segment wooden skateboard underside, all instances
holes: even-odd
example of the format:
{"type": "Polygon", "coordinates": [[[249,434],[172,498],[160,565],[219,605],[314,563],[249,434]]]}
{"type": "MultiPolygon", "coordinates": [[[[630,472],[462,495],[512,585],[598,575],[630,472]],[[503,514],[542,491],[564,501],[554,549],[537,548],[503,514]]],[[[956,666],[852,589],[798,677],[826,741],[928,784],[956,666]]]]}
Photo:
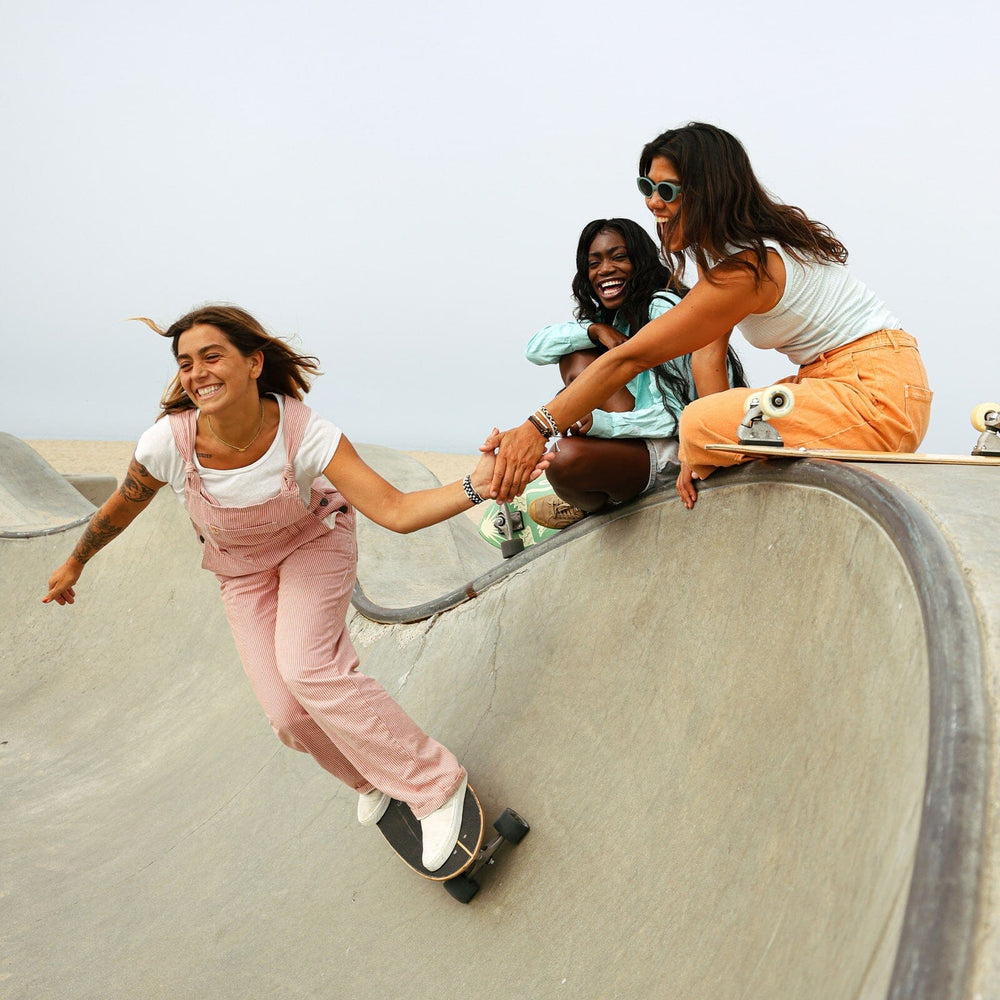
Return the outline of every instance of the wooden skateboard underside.
{"type": "Polygon", "coordinates": [[[811,458],[853,462],[908,464],[967,465],[1000,466],[1000,456],[976,455],[940,455],[936,454],[877,452],[829,449],[802,449],[769,445],[731,444],[711,444],[706,446],[708,450],[744,454],[749,456],[772,457],[791,459],[811,458]]]}

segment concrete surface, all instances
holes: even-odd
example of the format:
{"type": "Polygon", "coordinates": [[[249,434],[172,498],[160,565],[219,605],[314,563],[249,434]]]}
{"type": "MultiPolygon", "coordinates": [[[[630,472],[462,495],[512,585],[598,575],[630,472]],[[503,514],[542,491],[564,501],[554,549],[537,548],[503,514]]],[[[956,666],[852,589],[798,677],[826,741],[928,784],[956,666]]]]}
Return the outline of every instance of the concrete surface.
{"type": "MultiPolygon", "coordinates": [[[[0,998],[92,998],[561,997],[584,998],[842,998],[998,996],[995,747],[991,731],[998,661],[997,540],[982,527],[998,485],[990,470],[876,470],[812,462],[772,462],[713,476],[692,513],[668,495],[651,497],[499,564],[466,518],[402,540],[364,525],[360,577],[370,605],[423,621],[386,625],[355,615],[351,628],[364,663],[423,725],[459,753],[491,814],[512,805],[533,824],[526,841],[503,855],[468,908],[406,871],[376,832],[356,825],[354,795],[273,738],[241,673],[211,576],[198,570],[198,547],[179,503],[164,496],[87,569],[75,608],[42,607],[43,582],[82,530],[0,541],[0,600],[5,635],[0,658],[0,793],[5,821],[0,828],[0,998]],[[451,610],[434,613],[429,576],[451,610]]],[[[403,461],[394,480],[423,474],[403,461]]]]}
{"type": "Polygon", "coordinates": [[[9,434],[0,434],[0,537],[31,537],[48,533],[57,533],[88,521],[96,508],[77,489],[61,476],[46,474],[52,471],[36,452],[23,442],[9,434]]]}

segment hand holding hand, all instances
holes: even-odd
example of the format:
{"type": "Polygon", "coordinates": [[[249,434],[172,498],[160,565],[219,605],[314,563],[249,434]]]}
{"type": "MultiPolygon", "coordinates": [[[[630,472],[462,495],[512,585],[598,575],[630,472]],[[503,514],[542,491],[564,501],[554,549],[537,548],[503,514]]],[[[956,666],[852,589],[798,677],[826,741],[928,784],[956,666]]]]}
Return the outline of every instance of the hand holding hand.
{"type": "Polygon", "coordinates": [[[529,481],[536,477],[536,469],[546,447],[546,440],[528,420],[519,427],[500,433],[500,442],[489,494],[499,502],[509,502],[522,492],[529,481]]]}
{"type": "Polygon", "coordinates": [[[482,454],[475,469],[471,474],[470,480],[473,487],[480,496],[488,497],[491,483],[496,463],[496,451],[500,443],[500,432],[494,427],[483,444],[479,446],[479,450],[482,454]]]}

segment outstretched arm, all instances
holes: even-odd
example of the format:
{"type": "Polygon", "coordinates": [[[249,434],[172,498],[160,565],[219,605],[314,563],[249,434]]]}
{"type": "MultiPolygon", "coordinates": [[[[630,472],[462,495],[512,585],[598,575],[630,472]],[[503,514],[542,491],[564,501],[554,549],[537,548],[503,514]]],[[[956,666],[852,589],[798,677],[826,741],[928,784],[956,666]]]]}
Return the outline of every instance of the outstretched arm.
{"type": "Polygon", "coordinates": [[[164,484],[150,475],[145,467],[133,456],[122,484],[95,513],[68,559],[51,574],[48,583],[48,591],[43,599],[43,603],[54,601],[60,605],[75,603],[75,585],[88,561],[99,551],[122,532],[149,504],[157,492],[164,484]]]}
{"type": "MultiPolygon", "coordinates": [[[[377,524],[400,533],[408,533],[440,522],[470,508],[473,502],[465,491],[462,480],[440,487],[407,493],[399,490],[366,464],[345,435],[341,440],[332,459],[324,471],[326,477],[352,505],[377,524]]],[[[472,489],[482,497],[487,497],[495,459],[494,450],[500,441],[495,428],[489,438],[480,448],[483,453],[475,469],[470,474],[472,489]]]]}

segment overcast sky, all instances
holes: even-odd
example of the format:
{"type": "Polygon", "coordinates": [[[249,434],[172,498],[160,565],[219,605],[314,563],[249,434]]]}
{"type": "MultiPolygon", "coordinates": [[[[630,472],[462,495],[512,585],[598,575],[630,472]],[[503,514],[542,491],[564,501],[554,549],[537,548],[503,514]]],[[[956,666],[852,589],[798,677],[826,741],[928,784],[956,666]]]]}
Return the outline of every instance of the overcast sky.
{"type": "MultiPolygon", "coordinates": [[[[919,339],[937,399],[924,450],[968,452],[976,437],[967,416],[975,403],[1000,397],[1000,325],[996,318],[996,279],[986,277],[1000,225],[998,113],[1000,20],[995,2],[709,2],[698,4],[524,0],[500,3],[295,0],[277,2],[0,0],[0,328],[4,344],[0,429],[22,437],[134,440],[153,419],[172,365],[167,343],[125,317],[148,314],[164,325],[210,300],[238,303],[321,359],[325,371],[309,401],[355,440],[411,449],[472,452],[493,424],[509,428],[555,392],[559,373],[526,363],[522,348],[536,327],[570,317],[575,244],[585,222],[622,215],[653,228],[633,181],[640,147],[664,129],[697,119],[721,125],[743,139],[763,184],[830,226],[851,250],[851,265],[919,339]]],[[[783,356],[753,349],[736,339],[751,380],[764,384],[793,371],[783,356]]]]}

